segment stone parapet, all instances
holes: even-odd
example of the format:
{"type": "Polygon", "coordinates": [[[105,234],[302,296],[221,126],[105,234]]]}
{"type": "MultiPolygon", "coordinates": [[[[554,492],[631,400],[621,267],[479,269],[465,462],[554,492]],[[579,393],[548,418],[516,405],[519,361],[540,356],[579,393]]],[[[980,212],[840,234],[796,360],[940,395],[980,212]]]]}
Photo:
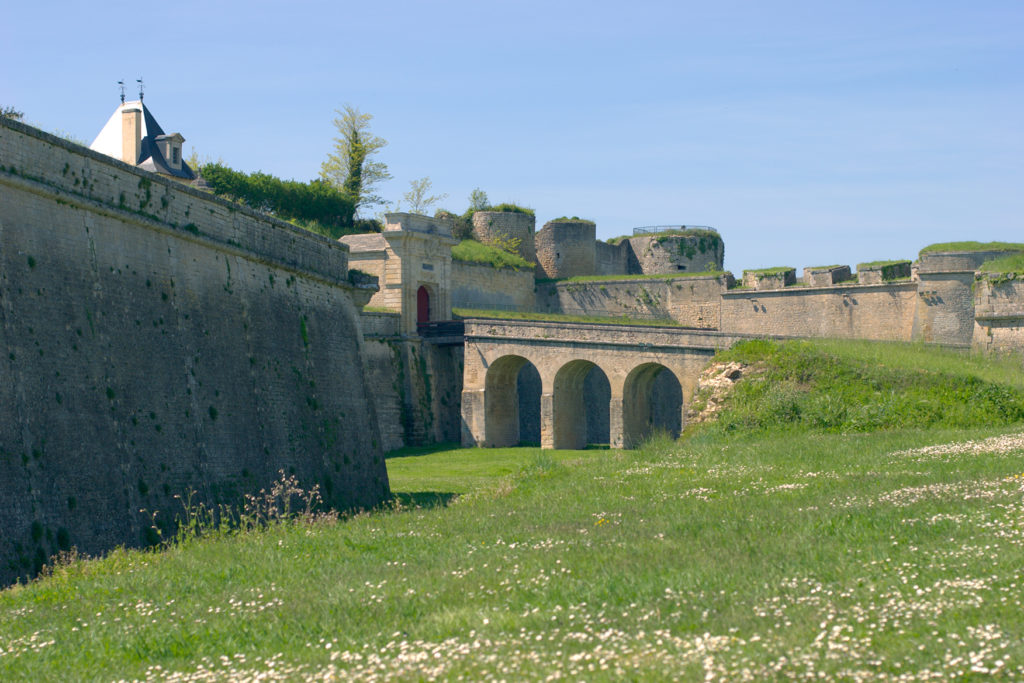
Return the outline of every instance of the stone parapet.
{"type": "Polygon", "coordinates": [[[744,270],[743,275],[743,287],[759,291],[780,289],[796,284],[796,273],[795,268],[773,268],[761,270],[744,270]]]}
{"type": "Polygon", "coordinates": [[[912,274],[912,263],[908,260],[903,261],[896,261],[876,263],[862,263],[857,265],[858,282],[865,285],[878,284],[885,282],[909,278],[912,274]]]}
{"type": "Polygon", "coordinates": [[[21,123],[0,117],[0,173],[7,175],[9,183],[24,182],[26,191],[54,194],[60,201],[72,203],[88,211],[105,213],[186,239],[237,252],[285,268],[299,271],[348,286],[348,250],[346,246],[238,204],[229,202],[181,183],[140,169],[21,123]]]}
{"type": "Polygon", "coordinates": [[[852,279],[852,273],[849,265],[833,265],[835,266],[815,267],[805,267],[803,273],[803,279],[805,284],[812,287],[820,287],[829,286],[843,282],[848,281],[852,279]]]}

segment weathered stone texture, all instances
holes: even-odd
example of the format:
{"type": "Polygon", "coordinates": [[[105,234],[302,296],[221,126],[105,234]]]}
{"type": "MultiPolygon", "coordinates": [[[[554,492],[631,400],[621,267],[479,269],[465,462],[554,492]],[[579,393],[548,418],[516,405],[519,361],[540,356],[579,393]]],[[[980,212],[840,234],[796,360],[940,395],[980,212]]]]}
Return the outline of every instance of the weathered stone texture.
{"type": "Polygon", "coordinates": [[[0,120],[0,498],[0,581],[31,573],[52,552],[71,545],[88,554],[145,541],[150,518],[139,510],[160,511],[156,521],[168,526],[181,504],[173,496],[196,490],[195,502],[237,502],[241,494],[269,486],[282,468],[308,487],[319,484],[327,501],[343,507],[375,505],[389,494],[377,423],[363,374],[361,341],[344,247],[23,126],[0,120]]]}
{"type": "Polygon", "coordinates": [[[915,340],[961,346],[971,345],[975,332],[974,292],[975,271],[985,261],[1005,255],[1006,250],[977,252],[925,252],[920,255],[918,274],[918,298],[912,335],[915,340]]]}
{"type": "Polygon", "coordinates": [[[594,223],[583,221],[553,221],[548,223],[534,236],[539,270],[536,274],[538,278],[558,279],[579,276],[593,275],[595,271],[596,245],[596,227],[594,223]]]}
{"type": "Polygon", "coordinates": [[[630,261],[632,267],[627,272],[631,274],[666,274],[676,272],[692,272],[721,271],[724,263],[724,244],[720,237],[702,235],[652,234],[634,237],[624,241],[635,256],[630,261]]]}
{"type": "Polygon", "coordinates": [[[537,285],[537,307],[539,311],[577,315],[662,317],[671,319],[685,326],[706,329],[717,329],[720,323],[721,295],[732,283],[731,273],[718,276],[608,280],[588,282],[542,282],[537,285]]]}
{"type": "Polygon", "coordinates": [[[520,240],[517,253],[527,261],[533,263],[537,261],[534,239],[536,220],[534,216],[526,213],[493,211],[478,211],[473,214],[472,221],[472,229],[474,237],[479,241],[486,244],[497,243],[507,246],[509,238],[520,240]]]}
{"type": "Polygon", "coordinates": [[[978,274],[974,287],[975,307],[975,324],[973,336],[973,347],[985,351],[996,350],[1003,351],[1024,349],[1024,279],[998,274],[978,274]]]}
{"type": "Polygon", "coordinates": [[[506,268],[496,268],[487,264],[452,261],[451,288],[452,308],[471,308],[484,309],[493,308],[519,310],[533,310],[535,301],[534,292],[534,275],[532,270],[517,271],[506,268]]]}
{"type": "Polygon", "coordinates": [[[858,284],[880,284],[884,282],[907,278],[911,278],[913,270],[911,262],[909,261],[898,262],[881,265],[857,264],[858,284]]]}
{"type": "Polygon", "coordinates": [[[803,279],[806,284],[813,287],[829,286],[848,281],[852,279],[852,273],[850,267],[846,265],[835,265],[837,266],[817,267],[805,267],[803,273],[803,279]]]}
{"type": "Polygon", "coordinates": [[[630,248],[627,239],[617,244],[610,244],[600,241],[595,243],[595,275],[622,275],[630,272],[629,265],[630,248]]]}
{"type": "Polygon", "coordinates": [[[743,286],[750,289],[754,289],[758,291],[771,290],[779,290],[796,283],[795,269],[788,268],[779,272],[765,272],[754,270],[747,270],[743,272],[743,286]]]}
{"type": "Polygon", "coordinates": [[[910,340],[914,318],[916,287],[910,282],[868,286],[845,286],[822,288],[801,287],[770,291],[731,291],[722,295],[722,317],[721,330],[728,333],[755,334],[788,337],[836,337],[884,340],[910,340]]]}

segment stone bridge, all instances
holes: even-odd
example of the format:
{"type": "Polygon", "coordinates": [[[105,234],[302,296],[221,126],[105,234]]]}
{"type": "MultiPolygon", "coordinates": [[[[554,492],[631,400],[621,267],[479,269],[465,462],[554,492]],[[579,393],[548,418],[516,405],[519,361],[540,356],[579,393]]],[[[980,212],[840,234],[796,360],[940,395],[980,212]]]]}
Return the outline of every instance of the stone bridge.
{"type": "Polygon", "coordinates": [[[523,432],[529,430],[527,414],[539,419],[539,441],[542,448],[577,449],[592,443],[609,443],[612,448],[632,448],[657,428],[678,435],[685,421],[685,403],[693,394],[700,373],[717,349],[728,347],[745,336],[682,328],[603,324],[474,319],[466,321],[462,411],[462,441],[464,446],[504,447],[528,441],[523,432]]]}

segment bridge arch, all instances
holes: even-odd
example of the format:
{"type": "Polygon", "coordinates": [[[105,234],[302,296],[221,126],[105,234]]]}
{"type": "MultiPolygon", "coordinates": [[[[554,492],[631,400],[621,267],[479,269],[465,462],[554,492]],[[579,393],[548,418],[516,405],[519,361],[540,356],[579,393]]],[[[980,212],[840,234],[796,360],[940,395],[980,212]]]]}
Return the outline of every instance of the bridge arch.
{"type": "Polygon", "coordinates": [[[664,430],[673,438],[679,438],[684,422],[683,411],[684,407],[682,385],[679,379],[673,371],[660,363],[648,362],[634,367],[625,378],[622,397],[622,439],[624,447],[633,449],[656,430],[664,430]]]}
{"type": "Polygon", "coordinates": [[[558,449],[580,449],[595,443],[609,443],[609,416],[611,388],[607,374],[600,366],[590,360],[576,359],[563,364],[554,375],[550,400],[551,412],[552,447],[558,449]]]}
{"type": "Polygon", "coordinates": [[[519,445],[523,440],[539,441],[540,429],[540,383],[538,370],[527,358],[517,355],[505,355],[495,360],[487,369],[485,379],[484,405],[485,415],[485,445],[489,447],[503,447],[519,445]]]}

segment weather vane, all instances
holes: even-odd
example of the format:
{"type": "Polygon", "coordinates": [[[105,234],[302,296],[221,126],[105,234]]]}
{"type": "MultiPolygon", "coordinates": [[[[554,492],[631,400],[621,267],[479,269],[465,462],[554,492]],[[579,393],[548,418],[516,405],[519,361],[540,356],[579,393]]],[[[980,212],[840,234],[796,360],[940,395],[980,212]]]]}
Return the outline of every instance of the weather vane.
{"type": "Polygon", "coordinates": [[[143,99],[144,95],[144,89],[143,80],[144,79],[140,78],[136,80],[139,85],[139,97],[140,103],[143,99]]]}
{"type": "Polygon", "coordinates": [[[125,86],[123,78],[117,82],[120,89],[120,100],[123,105],[125,101],[125,86]]]}

